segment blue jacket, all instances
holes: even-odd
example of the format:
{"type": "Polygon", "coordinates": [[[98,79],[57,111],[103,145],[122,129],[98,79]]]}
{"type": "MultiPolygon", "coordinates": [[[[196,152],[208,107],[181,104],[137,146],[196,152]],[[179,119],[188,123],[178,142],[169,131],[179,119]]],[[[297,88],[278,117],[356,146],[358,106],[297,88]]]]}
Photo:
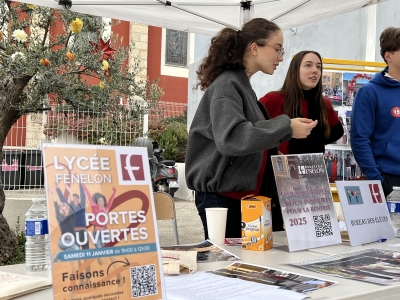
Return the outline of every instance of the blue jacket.
{"type": "Polygon", "coordinates": [[[396,175],[400,175],[400,82],[384,76],[388,69],[386,68],[381,72],[376,74],[371,81],[364,86],[360,88],[355,98],[352,111],[351,122],[351,145],[354,156],[363,173],[365,174],[368,180],[383,180],[381,173],[387,173],[396,175]]]}

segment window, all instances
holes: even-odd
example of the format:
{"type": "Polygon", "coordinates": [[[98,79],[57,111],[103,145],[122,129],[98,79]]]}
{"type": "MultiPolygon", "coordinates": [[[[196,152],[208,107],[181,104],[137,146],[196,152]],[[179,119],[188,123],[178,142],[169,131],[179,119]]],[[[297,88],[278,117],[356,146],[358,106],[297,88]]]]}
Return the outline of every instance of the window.
{"type": "Polygon", "coordinates": [[[277,157],[277,164],[278,170],[279,172],[283,172],[283,168],[282,159],[279,157],[277,157]]]}
{"type": "Polygon", "coordinates": [[[189,74],[189,70],[188,66],[194,62],[195,52],[195,33],[190,33],[162,28],[162,33],[161,37],[162,39],[160,55],[160,67],[161,75],[177,77],[188,78],[189,74]],[[174,55],[168,54],[171,47],[169,46],[174,45],[175,41],[171,41],[171,45],[169,44],[169,40],[171,36],[171,32],[179,33],[175,37],[179,45],[179,38],[182,43],[182,39],[186,39],[186,43],[180,45],[185,49],[184,55],[176,55],[176,51],[171,51],[175,53],[174,55]],[[181,56],[181,64],[178,64],[173,61],[180,56],[181,56]],[[186,37],[182,38],[182,33],[186,37]]]}
{"type": "Polygon", "coordinates": [[[326,76],[323,76],[323,81],[325,84],[326,80],[326,76]]]}
{"type": "Polygon", "coordinates": [[[328,82],[330,82],[330,77],[326,78],[328,79],[328,82]]]}
{"type": "Polygon", "coordinates": [[[188,33],[176,30],[166,29],[165,58],[165,64],[168,65],[186,67],[188,63],[187,51],[188,49],[188,33]]]}

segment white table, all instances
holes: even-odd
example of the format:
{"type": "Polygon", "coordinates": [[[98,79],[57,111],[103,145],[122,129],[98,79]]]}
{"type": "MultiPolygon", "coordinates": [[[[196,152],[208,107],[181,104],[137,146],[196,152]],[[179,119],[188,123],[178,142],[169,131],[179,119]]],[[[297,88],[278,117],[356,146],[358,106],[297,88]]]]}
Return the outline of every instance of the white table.
{"type": "MultiPolygon", "coordinates": [[[[246,250],[242,250],[240,246],[227,246],[226,249],[240,257],[243,262],[265,266],[272,268],[279,269],[295,273],[300,273],[312,277],[318,277],[338,282],[335,286],[313,292],[307,295],[311,299],[317,300],[332,299],[361,299],[365,300],[372,299],[396,300],[400,299],[400,285],[386,286],[330,276],[310,271],[290,265],[288,264],[304,260],[315,259],[330,255],[370,248],[374,248],[397,249],[388,245],[399,243],[400,239],[394,239],[381,243],[374,243],[363,246],[351,247],[348,242],[337,245],[289,253],[284,251],[273,248],[264,252],[246,250]]],[[[0,271],[9,272],[18,274],[35,276],[50,277],[50,272],[39,272],[37,273],[27,272],[24,264],[16,265],[0,267],[0,271]]],[[[15,298],[21,300],[44,300],[53,299],[52,288],[15,298]]],[[[202,271],[209,270],[213,270],[228,265],[233,262],[214,262],[212,263],[204,263],[198,264],[198,270],[202,271]]],[[[274,246],[287,245],[286,236],[284,232],[274,233],[274,246]]]]}
{"type": "MultiPolygon", "coordinates": [[[[319,300],[326,299],[360,299],[367,300],[369,299],[400,300],[400,284],[388,286],[381,285],[326,275],[290,265],[288,263],[294,263],[303,260],[308,260],[359,250],[371,248],[376,248],[393,250],[400,249],[396,247],[391,247],[388,245],[400,243],[400,239],[392,239],[382,243],[373,243],[362,246],[351,247],[348,242],[336,245],[311,249],[289,253],[279,250],[273,248],[264,252],[243,250],[239,247],[232,247],[226,248],[240,257],[244,262],[266,266],[272,268],[279,269],[295,273],[300,273],[312,277],[317,277],[338,282],[335,286],[315,291],[307,295],[311,299],[319,300]]],[[[281,245],[287,245],[287,240],[284,232],[274,233],[274,247],[281,245]]],[[[217,268],[212,263],[212,269],[217,268]]]]}

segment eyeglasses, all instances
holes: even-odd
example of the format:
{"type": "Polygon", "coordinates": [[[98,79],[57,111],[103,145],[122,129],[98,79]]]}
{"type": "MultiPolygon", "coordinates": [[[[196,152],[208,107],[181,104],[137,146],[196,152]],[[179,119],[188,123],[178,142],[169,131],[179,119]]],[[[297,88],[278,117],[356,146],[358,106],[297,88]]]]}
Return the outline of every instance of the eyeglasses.
{"type": "Polygon", "coordinates": [[[274,49],[277,55],[278,60],[279,59],[283,57],[285,53],[284,48],[282,47],[277,49],[274,47],[266,44],[265,46],[268,46],[274,49]]]}

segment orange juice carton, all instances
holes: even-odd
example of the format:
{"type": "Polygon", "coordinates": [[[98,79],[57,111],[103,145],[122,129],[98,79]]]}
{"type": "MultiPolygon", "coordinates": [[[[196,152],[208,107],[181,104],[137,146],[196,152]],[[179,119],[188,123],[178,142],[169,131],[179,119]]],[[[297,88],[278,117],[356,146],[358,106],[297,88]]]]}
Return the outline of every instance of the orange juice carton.
{"type": "Polygon", "coordinates": [[[264,251],[272,248],[273,243],[271,211],[271,199],[267,197],[250,195],[242,198],[241,201],[242,223],[242,248],[248,250],[255,250],[264,251]]]}

